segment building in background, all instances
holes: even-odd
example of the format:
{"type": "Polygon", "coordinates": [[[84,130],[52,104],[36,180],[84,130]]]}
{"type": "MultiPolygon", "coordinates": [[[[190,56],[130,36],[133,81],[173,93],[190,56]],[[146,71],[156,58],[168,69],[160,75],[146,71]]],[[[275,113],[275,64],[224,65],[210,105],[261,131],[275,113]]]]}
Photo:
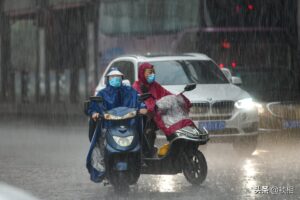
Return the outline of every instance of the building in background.
{"type": "Polygon", "coordinates": [[[88,0],[0,0],[0,10],[1,20],[0,24],[1,34],[1,84],[0,97],[2,102],[29,103],[39,103],[70,102],[75,103],[84,98],[91,92],[87,88],[93,88],[97,80],[96,61],[97,41],[97,31],[98,19],[97,15],[98,1],[88,0]]]}
{"type": "Polygon", "coordinates": [[[78,105],[83,99],[92,94],[94,89],[103,70],[111,59],[122,54],[155,52],[160,53],[202,52],[207,54],[217,61],[219,65],[234,68],[249,66],[257,61],[257,54],[252,51],[262,52],[264,57],[274,58],[271,63],[266,61],[265,65],[275,65],[283,63],[291,70],[298,69],[299,42],[297,34],[297,11],[298,13],[298,30],[300,21],[299,14],[300,0],[265,0],[193,0],[187,1],[175,0],[30,0],[0,0],[0,98],[1,104],[16,104],[24,106],[34,104],[47,105],[51,108],[58,104],[70,104],[78,105]]]}

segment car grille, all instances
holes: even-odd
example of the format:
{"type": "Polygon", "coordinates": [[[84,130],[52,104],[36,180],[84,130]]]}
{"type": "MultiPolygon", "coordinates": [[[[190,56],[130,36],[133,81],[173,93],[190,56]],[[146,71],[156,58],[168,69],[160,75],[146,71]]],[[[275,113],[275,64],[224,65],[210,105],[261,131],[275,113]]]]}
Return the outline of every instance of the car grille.
{"type": "Polygon", "coordinates": [[[230,119],[234,108],[234,102],[232,101],[221,101],[212,103],[207,102],[193,103],[190,112],[190,117],[194,120],[225,120],[230,119]]]}
{"type": "Polygon", "coordinates": [[[234,102],[232,101],[219,101],[221,102],[216,102],[212,104],[212,113],[219,114],[231,114],[234,108],[234,102]]]}
{"type": "Polygon", "coordinates": [[[300,119],[300,104],[294,103],[272,103],[267,106],[269,111],[274,115],[277,117],[282,118],[288,120],[293,120],[300,119]]]}
{"type": "Polygon", "coordinates": [[[192,104],[191,113],[194,114],[204,114],[208,113],[210,109],[210,105],[209,102],[205,102],[201,103],[194,103],[192,104]]]}

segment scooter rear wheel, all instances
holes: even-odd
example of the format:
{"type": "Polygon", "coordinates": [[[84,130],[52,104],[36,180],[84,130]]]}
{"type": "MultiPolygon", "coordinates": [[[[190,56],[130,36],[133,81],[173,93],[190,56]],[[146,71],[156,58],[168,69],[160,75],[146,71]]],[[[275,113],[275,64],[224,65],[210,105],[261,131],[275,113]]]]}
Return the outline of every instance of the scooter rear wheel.
{"type": "Polygon", "coordinates": [[[188,153],[184,153],[185,162],[184,163],[183,169],[183,173],[188,182],[189,182],[193,185],[201,185],[206,178],[207,174],[207,164],[206,160],[204,156],[201,151],[195,150],[188,153]]]}

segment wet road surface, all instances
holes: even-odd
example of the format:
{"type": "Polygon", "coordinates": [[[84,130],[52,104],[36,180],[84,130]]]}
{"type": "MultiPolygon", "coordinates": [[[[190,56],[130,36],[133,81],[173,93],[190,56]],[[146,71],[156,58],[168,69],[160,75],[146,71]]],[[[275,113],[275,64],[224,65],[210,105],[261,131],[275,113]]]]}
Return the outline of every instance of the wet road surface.
{"type": "Polygon", "coordinates": [[[300,131],[289,132],[285,131],[264,131],[260,132],[257,149],[251,156],[241,156],[234,151],[231,144],[209,143],[207,147],[202,148],[208,164],[208,175],[206,180],[199,189],[192,187],[181,174],[176,176],[166,175],[142,175],[137,185],[131,187],[130,193],[125,197],[116,195],[111,187],[93,183],[89,180],[89,175],[85,167],[85,159],[89,144],[86,125],[81,125],[74,123],[65,123],[55,124],[35,123],[29,120],[11,123],[0,121],[0,181],[23,189],[44,200],[73,200],[82,199],[86,200],[111,199],[216,199],[278,199],[282,200],[287,199],[293,200],[300,199],[300,131]]]}

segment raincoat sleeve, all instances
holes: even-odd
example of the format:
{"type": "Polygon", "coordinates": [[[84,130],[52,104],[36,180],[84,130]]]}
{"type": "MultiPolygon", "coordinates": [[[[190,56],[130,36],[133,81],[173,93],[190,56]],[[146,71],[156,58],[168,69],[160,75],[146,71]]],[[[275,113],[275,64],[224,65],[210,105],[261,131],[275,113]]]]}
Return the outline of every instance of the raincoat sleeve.
{"type": "Polygon", "coordinates": [[[150,112],[155,112],[155,107],[156,101],[160,99],[165,96],[172,95],[169,91],[164,88],[159,84],[155,82],[149,87],[149,91],[152,95],[152,97],[151,97],[145,101],[147,108],[149,111],[150,112]]]}
{"type": "MultiPolygon", "coordinates": [[[[144,102],[140,102],[140,108],[145,108],[149,111],[153,111],[153,109],[151,109],[151,102],[150,104],[148,99],[148,101],[146,100],[144,104],[144,102]]],[[[134,88],[136,92],[137,91],[138,94],[142,94],[142,91],[141,90],[139,81],[135,81],[133,85],[132,86],[133,90],[134,88]]]]}
{"type": "Polygon", "coordinates": [[[133,89],[136,96],[137,102],[136,102],[138,106],[139,104],[139,108],[143,108],[147,109],[147,107],[145,103],[144,102],[140,102],[138,98],[139,96],[140,93],[141,95],[141,91],[140,89],[137,80],[132,86],[133,89]]]}
{"type": "Polygon", "coordinates": [[[132,88],[136,90],[140,95],[141,93],[141,91],[139,86],[139,82],[137,81],[135,81],[132,86],[132,88]]]}
{"type": "Polygon", "coordinates": [[[133,98],[135,101],[134,105],[136,105],[136,108],[138,109],[142,109],[146,108],[145,109],[147,108],[145,103],[139,100],[139,95],[138,91],[134,88],[132,86],[131,90],[133,95],[133,98]]]}

